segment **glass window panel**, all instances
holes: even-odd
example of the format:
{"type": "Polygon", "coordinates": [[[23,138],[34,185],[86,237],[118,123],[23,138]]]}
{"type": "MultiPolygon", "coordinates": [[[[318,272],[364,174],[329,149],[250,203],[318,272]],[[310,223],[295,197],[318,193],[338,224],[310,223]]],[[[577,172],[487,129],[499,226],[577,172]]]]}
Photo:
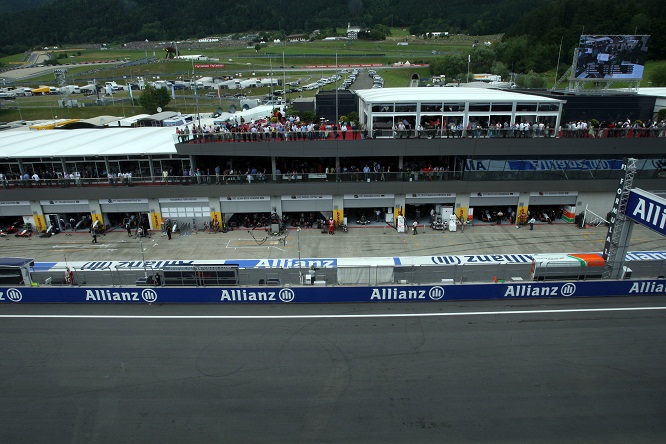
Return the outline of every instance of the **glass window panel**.
{"type": "Polygon", "coordinates": [[[395,105],[395,112],[416,112],[416,105],[415,103],[409,104],[403,104],[399,103],[395,105]]]}
{"type": "Polygon", "coordinates": [[[373,104],[372,109],[373,112],[393,112],[394,108],[394,103],[389,103],[391,104],[373,104]]]}
{"type": "Polygon", "coordinates": [[[524,103],[518,102],[517,105],[516,110],[517,112],[536,111],[537,109],[537,103],[524,103]]]}
{"type": "Polygon", "coordinates": [[[495,112],[502,111],[512,111],[513,105],[512,103],[492,103],[491,108],[491,110],[495,112]]]}
{"type": "Polygon", "coordinates": [[[443,112],[461,112],[465,110],[465,104],[463,103],[444,103],[443,106],[443,112]]]}
{"type": "Polygon", "coordinates": [[[442,110],[442,103],[422,103],[421,106],[421,111],[422,113],[427,112],[441,112],[442,110]]]}
{"type": "Polygon", "coordinates": [[[393,117],[390,116],[386,117],[377,116],[373,116],[372,128],[375,136],[379,137],[392,135],[393,121],[393,117]]]}
{"type": "Polygon", "coordinates": [[[490,110],[490,104],[488,103],[470,103],[469,106],[469,111],[472,112],[489,112],[490,110]]]}
{"type": "Polygon", "coordinates": [[[559,104],[557,103],[540,103],[538,106],[539,111],[558,111],[559,109],[559,104]]]}

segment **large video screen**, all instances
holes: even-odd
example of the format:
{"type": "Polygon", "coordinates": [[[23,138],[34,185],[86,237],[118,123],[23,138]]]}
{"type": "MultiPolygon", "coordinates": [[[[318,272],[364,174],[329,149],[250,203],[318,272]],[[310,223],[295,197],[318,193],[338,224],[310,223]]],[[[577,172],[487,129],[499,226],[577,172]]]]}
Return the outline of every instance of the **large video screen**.
{"type": "Polygon", "coordinates": [[[607,79],[617,79],[640,80],[643,76],[645,62],[647,55],[649,36],[645,35],[582,35],[580,39],[575,74],[576,79],[590,80],[607,79]]]}

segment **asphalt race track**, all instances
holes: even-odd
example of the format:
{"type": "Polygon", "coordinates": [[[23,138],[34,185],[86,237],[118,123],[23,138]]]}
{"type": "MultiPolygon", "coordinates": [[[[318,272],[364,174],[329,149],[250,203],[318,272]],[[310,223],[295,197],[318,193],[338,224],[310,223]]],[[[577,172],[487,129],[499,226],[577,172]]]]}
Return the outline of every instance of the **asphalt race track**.
{"type": "Polygon", "coordinates": [[[499,302],[240,306],[0,305],[0,443],[258,442],[455,442],[550,442],[621,443],[664,442],[666,435],[666,297],[542,300],[499,302]]]}

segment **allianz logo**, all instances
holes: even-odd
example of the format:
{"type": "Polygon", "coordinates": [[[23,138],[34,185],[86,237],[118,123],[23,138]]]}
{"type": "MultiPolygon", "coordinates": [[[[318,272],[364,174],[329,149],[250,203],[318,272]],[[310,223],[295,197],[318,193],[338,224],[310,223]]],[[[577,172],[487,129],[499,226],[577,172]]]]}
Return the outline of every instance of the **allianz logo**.
{"type": "Polygon", "coordinates": [[[576,285],[572,283],[567,283],[560,285],[534,285],[530,284],[508,285],[505,290],[504,297],[533,297],[556,296],[560,296],[569,297],[574,295],[576,291],[576,285]]]}
{"type": "Polygon", "coordinates": [[[0,292],[0,301],[20,302],[21,301],[23,296],[20,290],[19,290],[15,288],[8,288],[6,292],[0,292]]]}
{"type": "Polygon", "coordinates": [[[666,284],[658,282],[652,281],[646,282],[636,282],[632,283],[629,293],[632,294],[661,293],[666,293],[666,284]]]}
{"type": "Polygon", "coordinates": [[[440,286],[433,286],[429,290],[423,289],[408,289],[397,287],[387,287],[373,288],[371,293],[370,300],[425,300],[428,298],[432,300],[439,300],[443,298],[445,294],[444,288],[440,286]]]}
{"type": "Polygon", "coordinates": [[[277,302],[277,300],[284,302],[291,302],[295,300],[295,295],[294,291],[288,288],[283,288],[279,292],[273,291],[255,291],[243,289],[225,289],[221,291],[220,302],[277,302]]]}
{"type": "Polygon", "coordinates": [[[115,291],[99,289],[90,289],[86,291],[85,298],[86,302],[121,302],[125,301],[130,302],[139,302],[143,301],[149,303],[153,303],[157,301],[157,292],[152,289],[145,289],[140,292],[136,291],[115,291]]]}

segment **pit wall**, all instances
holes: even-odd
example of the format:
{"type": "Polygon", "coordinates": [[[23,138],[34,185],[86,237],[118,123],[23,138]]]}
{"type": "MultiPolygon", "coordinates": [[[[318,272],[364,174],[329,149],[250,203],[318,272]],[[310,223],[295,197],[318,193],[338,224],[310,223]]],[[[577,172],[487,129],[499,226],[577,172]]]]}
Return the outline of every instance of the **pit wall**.
{"type": "Polygon", "coordinates": [[[26,287],[0,288],[0,303],[71,303],[94,304],[122,303],[129,304],[202,304],[207,303],[230,304],[249,303],[266,304],[305,303],[409,302],[459,301],[464,300],[501,300],[537,298],[602,297],[613,296],[666,295],[666,280],[657,280],[632,280],[593,282],[522,282],[479,284],[447,284],[431,286],[398,285],[388,286],[339,286],[327,287],[309,286],[287,287],[235,287],[223,288],[161,287],[157,288],[133,287],[60,287],[56,288],[26,287]]]}

